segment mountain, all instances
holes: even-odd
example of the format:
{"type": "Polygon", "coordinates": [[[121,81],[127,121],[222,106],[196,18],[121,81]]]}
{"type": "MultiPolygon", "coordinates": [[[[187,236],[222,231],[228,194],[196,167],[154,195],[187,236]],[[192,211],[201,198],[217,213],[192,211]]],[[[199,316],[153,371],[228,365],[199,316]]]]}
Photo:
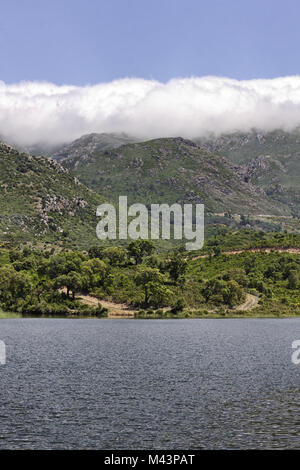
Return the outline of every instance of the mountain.
{"type": "Polygon", "coordinates": [[[92,192],[77,180],[64,168],[58,163],[50,159],[41,157],[34,157],[16,150],[4,144],[0,144],[0,232],[1,240],[18,241],[32,240],[70,245],[76,245],[87,246],[91,241],[96,242],[95,230],[97,222],[95,214],[96,206],[104,202],[104,198],[92,192]]]}
{"type": "Polygon", "coordinates": [[[92,133],[83,136],[57,150],[51,154],[51,157],[57,161],[80,159],[84,161],[89,159],[96,153],[117,148],[123,145],[137,141],[138,140],[124,133],[92,133]]]}
{"type": "Polygon", "coordinates": [[[4,143],[16,149],[20,152],[24,152],[31,155],[51,157],[57,161],[61,161],[65,159],[81,156],[87,158],[95,152],[104,151],[108,149],[116,148],[125,144],[138,141],[139,140],[124,133],[91,133],[82,136],[74,141],[62,144],[54,144],[42,142],[37,142],[30,145],[25,145],[21,144],[17,141],[7,138],[0,134],[0,142],[4,143]]]}
{"type": "Polygon", "coordinates": [[[287,132],[279,130],[271,132],[260,132],[254,131],[244,134],[238,132],[231,134],[221,136],[217,138],[197,139],[194,141],[208,150],[227,159],[236,164],[243,165],[244,176],[245,180],[263,188],[268,196],[277,202],[287,205],[292,213],[299,217],[300,211],[300,131],[287,132]]]}
{"type": "Polygon", "coordinates": [[[14,139],[5,136],[0,134],[0,144],[4,144],[17,150],[21,153],[25,153],[31,155],[38,155],[38,156],[42,155],[48,157],[53,154],[57,151],[62,148],[62,145],[56,144],[44,143],[42,142],[29,145],[22,144],[14,139]]]}
{"type": "Polygon", "coordinates": [[[154,203],[204,203],[208,212],[231,212],[241,214],[271,214],[278,215],[286,212],[286,208],[280,203],[272,201],[262,189],[245,180],[243,167],[231,163],[221,156],[215,155],[191,141],[180,138],[164,138],[124,145],[117,148],[99,152],[95,151],[87,157],[81,148],[79,153],[74,152],[72,158],[66,159],[61,163],[83,182],[87,186],[100,194],[104,194],[117,203],[119,195],[127,195],[129,203],[140,202],[147,204],[154,203]]]}
{"type": "Polygon", "coordinates": [[[292,132],[286,132],[281,130],[277,130],[270,132],[265,132],[253,130],[248,133],[237,132],[229,134],[224,134],[218,137],[202,138],[194,139],[196,143],[206,148],[213,153],[221,155],[238,164],[247,163],[253,159],[262,155],[269,155],[281,159],[287,158],[291,155],[294,162],[294,156],[300,156],[300,130],[295,130],[292,132]]]}

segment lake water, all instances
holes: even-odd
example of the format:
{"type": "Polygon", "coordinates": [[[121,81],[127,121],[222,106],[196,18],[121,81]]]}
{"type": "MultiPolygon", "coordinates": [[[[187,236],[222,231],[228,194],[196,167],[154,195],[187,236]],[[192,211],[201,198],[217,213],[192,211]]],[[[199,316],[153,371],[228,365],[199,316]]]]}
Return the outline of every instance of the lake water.
{"type": "Polygon", "coordinates": [[[3,319],[0,323],[0,339],[6,342],[7,364],[0,366],[0,448],[17,449],[139,449],[300,448],[300,365],[294,365],[291,360],[291,343],[300,337],[300,319],[155,320],[3,319]]]}

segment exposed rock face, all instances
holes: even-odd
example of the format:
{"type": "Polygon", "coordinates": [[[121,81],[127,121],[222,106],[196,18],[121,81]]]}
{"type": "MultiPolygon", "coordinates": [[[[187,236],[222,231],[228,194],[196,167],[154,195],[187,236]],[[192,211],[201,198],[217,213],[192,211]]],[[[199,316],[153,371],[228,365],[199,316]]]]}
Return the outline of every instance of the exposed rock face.
{"type": "Polygon", "coordinates": [[[1,209],[0,222],[0,237],[7,234],[22,239],[22,234],[27,234],[36,240],[45,236],[55,239],[60,237],[62,233],[70,233],[74,230],[76,237],[81,238],[84,245],[85,232],[95,232],[96,220],[95,213],[97,205],[103,203],[104,199],[79,183],[69,171],[60,164],[50,159],[42,157],[35,157],[19,152],[11,147],[0,143],[0,205],[1,209]]]}
{"type": "Polygon", "coordinates": [[[217,138],[196,139],[196,141],[211,151],[243,166],[242,174],[244,175],[244,180],[249,182],[264,189],[267,195],[276,201],[286,205],[293,215],[300,217],[300,130],[297,129],[292,132],[287,132],[280,130],[269,132],[265,132],[253,131],[247,134],[237,133],[221,136],[217,138]]]}

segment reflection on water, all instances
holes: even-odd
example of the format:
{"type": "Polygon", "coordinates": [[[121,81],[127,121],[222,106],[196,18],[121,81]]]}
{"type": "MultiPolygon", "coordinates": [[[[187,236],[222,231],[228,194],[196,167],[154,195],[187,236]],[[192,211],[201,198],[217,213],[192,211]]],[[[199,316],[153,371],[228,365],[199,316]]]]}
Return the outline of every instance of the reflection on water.
{"type": "Polygon", "coordinates": [[[0,367],[0,448],[20,449],[29,448],[157,449],[266,448],[300,448],[300,367],[291,363],[291,341],[300,338],[300,321],[296,319],[190,320],[76,320],[51,319],[1,319],[0,324],[0,339],[6,342],[7,364],[0,367]]]}

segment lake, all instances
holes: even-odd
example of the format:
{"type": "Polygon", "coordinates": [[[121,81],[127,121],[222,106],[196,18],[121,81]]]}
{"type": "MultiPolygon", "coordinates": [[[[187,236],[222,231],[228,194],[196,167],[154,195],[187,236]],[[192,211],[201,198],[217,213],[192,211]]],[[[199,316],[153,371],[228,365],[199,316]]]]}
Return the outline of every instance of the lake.
{"type": "Polygon", "coordinates": [[[5,449],[230,449],[256,448],[300,448],[300,366],[291,363],[292,342],[300,337],[300,319],[193,319],[184,320],[0,319],[0,339],[6,342],[7,364],[0,366],[0,448],[5,449]]]}

